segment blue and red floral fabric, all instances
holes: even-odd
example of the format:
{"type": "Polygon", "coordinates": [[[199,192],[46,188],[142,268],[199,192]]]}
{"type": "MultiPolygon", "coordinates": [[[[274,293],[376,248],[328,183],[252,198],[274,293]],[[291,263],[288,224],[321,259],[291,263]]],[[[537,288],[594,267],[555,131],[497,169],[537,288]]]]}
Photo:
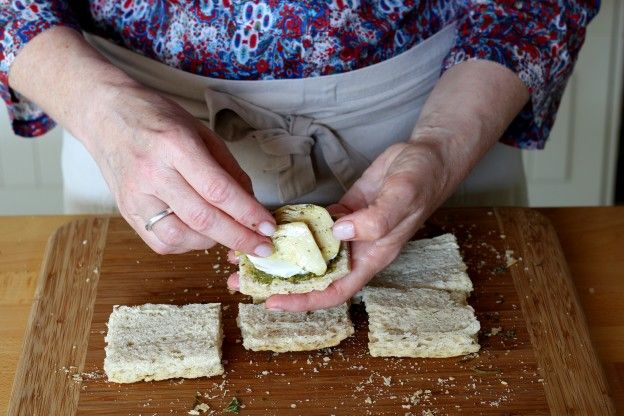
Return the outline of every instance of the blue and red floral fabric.
{"type": "Polygon", "coordinates": [[[11,64],[23,46],[36,35],[51,27],[63,25],[96,33],[139,53],[182,70],[211,77],[245,80],[313,77],[350,71],[380,62],[401,53],[429,37],[453,21],[458,27],[456,41],[441,70],[469,59],[485,59],[497,62],[515,71],[531,91],[531,101],[502,138],[503,142],[522,148],[542,148],[551,128],[558,105],[585,35],[585,28],[599,8],[599,0],[499,1],[475,0],[248,0],[4,0],[0,6],[0,94],[7,104],[15,133],[25,136],[38,136],[55,125],[43,111],[9,88],[8,73],[11,64]]]}

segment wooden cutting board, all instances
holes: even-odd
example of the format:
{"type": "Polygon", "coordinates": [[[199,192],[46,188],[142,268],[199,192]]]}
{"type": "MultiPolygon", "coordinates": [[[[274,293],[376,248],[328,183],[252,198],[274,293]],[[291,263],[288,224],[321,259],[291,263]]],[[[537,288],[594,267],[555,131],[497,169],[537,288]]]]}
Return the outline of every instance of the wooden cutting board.
{"type": "Polygon", "coordinates": [[[580,414],[607,415],[615,413],[604,376],[589,339],[587,328],[554,229],[544,217],[529,209],[502,208],[496,209],[445,209],[436,213],[417,237],[431,237],[446,232],[456,233],[475,289],[469,301],[483,326],[479,338],[482,349],[478,355],[445,359],[372,358],[367,352],[367,319],[362,305],[351,306],[357,333],[337,347],[311,352],[276,354],[244,351],[235,321],[238,302],[249,302],[247,297],[229,294],[224,283],[233,267],[227,264],[225,248],[162,257],[152,252],[121,218],[94,218],[72,222],[60,228],[49,241],[9,407],[9,415],[186,415],[199,401],[211,406],[208,414],[221,414],[235,396],[241,402],[240,415],[353,415],[491,414],[502,415],[580,414]],[[105,324],[114,304],[182,303],[221,302],[224,310],[224,333],[223,356],[226,372],[222,378],[164,381],[121,385],[107,382],[103,372],[105,324]]]}

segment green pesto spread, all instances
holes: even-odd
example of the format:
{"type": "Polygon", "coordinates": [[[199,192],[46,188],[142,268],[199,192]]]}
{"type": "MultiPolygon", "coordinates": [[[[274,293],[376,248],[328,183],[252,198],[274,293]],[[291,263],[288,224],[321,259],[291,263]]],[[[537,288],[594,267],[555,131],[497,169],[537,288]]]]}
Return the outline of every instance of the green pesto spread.
{"type": "Polygon", "coordinates": [[[319,276],[312,273],[298,274],[287,278],[278,276],[275,276],[259,270],[248,260],[246,256],[241,256],[241,259],[250,270],[250,273],[255,281],[262,284],[269,285],[275,280],[284,281],[292,283],[297,283],[316,278],[320,278],[334,271],[342,254],[342,249],[335,257],[328,262],[327,269],[324,275],[319,276]]]}

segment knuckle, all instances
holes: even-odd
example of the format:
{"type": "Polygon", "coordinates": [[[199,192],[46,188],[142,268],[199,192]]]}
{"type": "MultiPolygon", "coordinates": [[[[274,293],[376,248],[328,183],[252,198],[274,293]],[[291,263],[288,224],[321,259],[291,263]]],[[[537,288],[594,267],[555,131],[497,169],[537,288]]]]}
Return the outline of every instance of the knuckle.
{"type": "Polygon", "coordinates": [[[179,246],[184,242],[184,232],[179,226],[172,224],[164,224],[160,232],[160,238],[163,243],[168,246],[174,249],[179,246]]]}
{"type": "Polygon", "coordinates": [[[378,239],[383,237],[390,231],[388,221],[386,217],[378,215],[368,216],[364,229],[368,231],[366,233],[370,239],[378,239]]]}
{"type": "Polygon", "coordinates": [[[250,204],[243,208],[242,212],[236,220],[244,224],[250,225],[255,228],[261,220],[262,216],[258,207],[254,204],[250,204]]]}
{"type": "Polygon", "coordinates": [[[239,233],[233,237],[232,243],[232,247],[231,248],[239,250],[246,252],[250,250],[246,250],[248,249],[246,248],[251,247],[253,251],[253,245],[254,239],[250,238],[244,233],[239,233]]]}
{"type": "Polygon", "coordinates": [[[190,224],[192,228],[201,232],[206,232],[213,228],[215,221],[215,213],[213,210],[203,207],[193,209],[189,213],[189,218],[190,224]]]}
{"type": "Polygon", "coordinates": [[[211,177],[207,182],[204,188],[204,194],[208,201],[212,203],[218,204],[223,203],[227,201],[230,195],[231,191],[228,181],[223,175],[219,174],[211,177]]]}

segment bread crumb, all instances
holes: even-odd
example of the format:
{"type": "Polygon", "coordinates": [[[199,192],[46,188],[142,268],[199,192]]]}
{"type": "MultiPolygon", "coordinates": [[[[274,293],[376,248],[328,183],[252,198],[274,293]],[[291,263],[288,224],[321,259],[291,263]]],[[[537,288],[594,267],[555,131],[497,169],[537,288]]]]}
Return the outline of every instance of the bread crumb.
{"type": "Polygon", "coordinates": [[[512,250],[507,250],[505,251],[506,267],[509,267],[518,262],[519,260],[514,257],[513,258],[514,251],[512,250]]]}
{"type": "Polygon", "coordinates": [[[289,405],[291,406],[290,407],[294,409],[295,408],[298,406],[294,403],[293,403],[289,405]]]}

